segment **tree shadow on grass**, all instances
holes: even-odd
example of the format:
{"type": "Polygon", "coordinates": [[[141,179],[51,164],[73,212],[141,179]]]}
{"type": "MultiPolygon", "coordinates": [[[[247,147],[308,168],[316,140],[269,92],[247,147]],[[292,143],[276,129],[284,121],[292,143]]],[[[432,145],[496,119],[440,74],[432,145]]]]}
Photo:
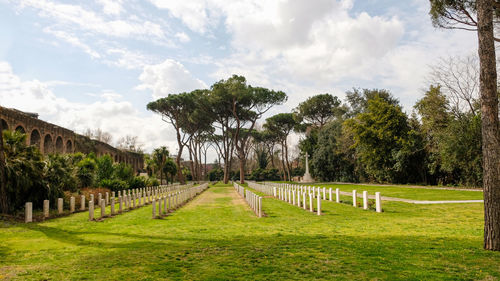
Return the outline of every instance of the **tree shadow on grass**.
{"type": "MultiPolygon", "coordinates": [[[[219,238],[208,231],[206,237],[184,235],[175,238],[170,235],[142,235],[107,231],[67,230],[34,224],[22,226],[34,231],[39,231],[51,240],[87,248],[80,255],[85,258],[86,266],[94,269],[116,265],[120,267],[139,267],[151,274],[151,278],[165,278],[172,275],[182,279],[210,279],[214,278],[231,279],[275,280],[282,279],[296,280],[301,279],[369,279],[373,278],[390,279],[480,279],[493,277],[500,278],[500,253],[481,250],[481,239],[393,235],[381,234],[375,237],[341,235],[337,234],[327,235],[256,234],[252,235],[238,234],[219,238]],[[96,235],[102,235],[102,240],[95,240],[96,235]]],[[[8,247],[1,247],[0,256],[4,256],[8,252],[8,247]]],[[[75,262],[72,266],[77,268],[83,266],[75,262]]]]}
{"type": "MultiPolygon", "coordinates": [[[[168,278],[196,280],[226,280],[230,279],[253,280],[302,280],[307,279],[324,280],[343,279],[428,280],[500,278],[500,253],[483,251],[480,247],[480,242],[468,239],[451,239],[447,237],[391,236],[380,236],[375,238],[339,235],[326,236],[308,235],[264,235],[242,236],[223,239],[183,237],[145,240],[136,242],[126,242],[118,247],[113,243],[102,242],[103,251],[86,253],[86,261],[91,268],[107,267],[114,264],[121,268],[127,268],[132,271],[140,268],[149,278],[156,279],[168,278]],[[106,247],[118,248],[118,252],[106,253],[106,247]]],[[[77,262],[71,266],[80,267],[77,262]]]]}

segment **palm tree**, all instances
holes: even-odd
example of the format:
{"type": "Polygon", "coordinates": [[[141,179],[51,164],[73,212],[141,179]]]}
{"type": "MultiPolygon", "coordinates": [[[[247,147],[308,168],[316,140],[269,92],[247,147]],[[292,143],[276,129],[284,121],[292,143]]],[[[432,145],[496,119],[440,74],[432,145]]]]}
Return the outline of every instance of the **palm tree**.
{"type": "Polygon", "coordinates": [[[154,149],[153,153],[152,158],[156,166],[160,173],[160,184],[162,184],[163,176],[163,172],[165,164],[169,156],[169,152],[167,147],[163,146],[162,147],[154,149]]]}

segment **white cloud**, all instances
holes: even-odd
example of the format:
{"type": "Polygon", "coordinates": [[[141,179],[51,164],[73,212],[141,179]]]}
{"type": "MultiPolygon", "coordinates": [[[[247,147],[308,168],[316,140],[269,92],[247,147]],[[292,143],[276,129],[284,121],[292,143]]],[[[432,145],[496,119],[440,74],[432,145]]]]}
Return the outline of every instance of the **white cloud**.
{"type": "Polygon", "coordinates": [[[168,9],[173,16],[180,19],[187,26],[192,30],[196,32],[203,33],[207,32],[210,28],[215,27],[219,19],[220,14],[216,8],[216,5],[210,1],[202,0],[150,0],[150,2],[160,9],[168,9]]]}
{"type": "Polygon", "coordinates": [[[136,87],[140,90],[149,89],[153,91],[153,98],[157,99],[168,95],[169,94],[176,94],[182,92],[186,92],[202,88],[206,88],[207,86],[204,82],[196,78],[180,63],[171,59],[167,59],[162,63],[154,65],[149,65],[145,66],[139,78],[142,84],[136,87]]]}
{"type": "Polygon", "coordinates": [[[103,6],[103,11],[105,14],[112,15],[118,15],[124,11],[123,5],[122,7],[123,1],[121,0],[97,0],[97,4],[98,3],[103,6]]]}
{"type": "Polygon", "coordinates": [[[151,63],[155,60],[153,58],[139,52],[129,50],[125,48],[116,48],[112,47],[108,49],[107,48],[106,53],[108,56],[105,61],[106,63],[123,68],[128,69],[142,69],[146,65],[151,63]]]}
{"type": "Polygon", "coordinates": [[[82,42],[81,42],[79,38],[73,35],[61,30],[54,30],[51,28],[46,27],[48,28],[44,28],[44,32],[51,34],[60,39],[67,42],[67,43],[83,50],[83,51],[91,56],[91,58],[101,58],[101,56],[98,52],[94,50],[88,45],[82,42]]]}
{"type": "Polygon", "coordinates": [[[88,128],[99,128],[111,134],[115,140],[128,135],[136,135],[145,146],[145,151],[150,151],[154,148],[165,144],[174,152],[176,142],[171,128],[162,121],[160,116],[150,114],[143,116],[129,101],[119,101],[123,97],[115,92],[106,91],[100,94],[100,99],[87,104],[68,101],[67,99],[58,98],[48,87],[45,83],[36,80],[30,81],[22,81],[13,71],[9,63],[0,61],[0,106],[15,108],[23,111],[39,113],[41,119],[81,133],[88,128]]]}
{"type": "Polygon", "coordinates": [[[411,106],[422,93],[421,89],[425,86],[422,78],[427,72],[427,65],[440,56],[445,56],[451,53],[469,53],[475,48],[476,42],[472,33],[433,29],[428,14],[428,2],[413,1],[406,12],[387,7],[387,12],[377,17],[366,12],[350,13],[354,2],[350,0],[328,1],[289,0],[271,1],[245,0],[228,2],[217,0],[172,1],[149,0],[158,7],[169,10],[172,16],[177,17],[195,32],[210,33],[215,25],[222,21],[231,37],[232,53],[215,61],[216,69],[210,76],[216,80],[228,77],[233,74],[240,74],[246,76],[250,83],[286,90],[290,95],[289,103],[295,104],[297,100],[302,100],[311,95],[327,91],[342,97],[344,91],[353,87],[379,88],[385,87],[392,91],[407,107],[411,106]]]}
{"type": "Polygon", "coordinates": [[[147,20],[141,20],[136,17],[131,17],[126,20],[121,19],[107,20],[91,10],[86,9],[79,5],[61,4],[46,0],[22,0],[18,2],[21,9],[28,7],[38,10],[41,17],[50,18],[54,20],[56,24],[62,27],[67,27],[67,25],[73,25],[85,31],[108,36],[115,37],[141,39],[156,39],[165,40],[165,35],[161,25],[147,20]]]}
{"type": "Polygon", "coordinates": [[[175,34],[175,37],[178,38],[179,41],[183,43],[186,43],[190,41],[190,37],[185,33],[183,32],[179,32],[175,34]]]}

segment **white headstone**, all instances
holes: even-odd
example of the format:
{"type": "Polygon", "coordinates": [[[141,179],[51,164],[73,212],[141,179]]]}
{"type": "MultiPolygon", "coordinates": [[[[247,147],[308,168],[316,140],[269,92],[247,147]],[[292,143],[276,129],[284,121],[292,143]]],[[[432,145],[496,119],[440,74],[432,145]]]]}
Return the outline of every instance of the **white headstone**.
{"type": "Polygon", "coordinates": [[[75,197],[71,196],[70,199],[70,213],[73,213],[75,210],[75,197]]]}
{"type": "Polygon", "coordinates": [[[366,210],[368,209],[368,198],[367,191],[363,191],[363,209],[366,210]]]}
{"type": "Polygon", "coordinates": [[[32,202],[27,202],[25,205],[25,223],[33,222],[32,221],[32,202]]]}
{"type": "Polygon", "coordinates": [[[93,201],[89,201],[89,219],[90,221],[94,220],[94,203],[93,201]]]}
{"type": "Polygon", "coordinates": [[[376,212],[382,212],[381,197],[380,192],[376,192],[375,194],[376,200],[376,212]]]}
{"type": "Polygon", "coordinates": [[[85,200],[85,196],[83,195],[81,195],[80,210],[83,211],[85,210],[85,205],[86,201],[85,200]]]}
{"type": "Polygon", "coordinates": [[[355,190],[353,190],[352,193],[353,206],[356,207],[357,207],[357,191],[355,190]]]}
{"type": "Polygon", "coordinates": [[[49,212],[49,208],[50,202],[49,200],[44,200],[43,203],[43,210],[44,218],[48,218],[50,214],[49,212]]]}
{"type": "Polygon", "coordinates": [[[62,214],[63,212],[63,198],[58,198],[58,214],[62,214]]]}

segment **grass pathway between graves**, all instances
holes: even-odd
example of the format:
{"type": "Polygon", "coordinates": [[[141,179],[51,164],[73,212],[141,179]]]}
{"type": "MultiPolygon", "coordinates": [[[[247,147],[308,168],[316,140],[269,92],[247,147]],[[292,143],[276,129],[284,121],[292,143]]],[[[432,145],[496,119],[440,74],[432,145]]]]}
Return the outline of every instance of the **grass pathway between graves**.
{"type": "Polygon", "coordinates": [[[268,217],[258,219],[230,185],[215,185],[185,206],[164,219],[151,220],[151,206],[144,207],[101,222],[87,222],[88,213],[81,213],[41,223],[8,225],[5,221],[0,229],[0,279],[29,280],[226,280],[360,280],[371,279],[394,280],[455,280],[460,279],[495,280],[500,278],[500,253],[482,251],[483,204],[478,203],[442,205],[416,205],[397,202],[384,203],[385,212],[381,214],[342,204],[323,202],[323,216],[318,216],[276,199],[263,198],[263,208],[268,217]]]}

